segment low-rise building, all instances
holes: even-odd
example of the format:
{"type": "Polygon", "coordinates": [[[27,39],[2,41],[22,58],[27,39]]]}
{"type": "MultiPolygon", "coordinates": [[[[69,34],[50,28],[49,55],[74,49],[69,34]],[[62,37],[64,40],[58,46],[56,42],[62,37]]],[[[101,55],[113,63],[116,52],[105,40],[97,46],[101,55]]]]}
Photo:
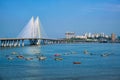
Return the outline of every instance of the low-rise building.
{"type": "Polygon", "coordinates": [[[66,39],[75,38],[75,32],[67,32],[65,33],[66,39]]]}

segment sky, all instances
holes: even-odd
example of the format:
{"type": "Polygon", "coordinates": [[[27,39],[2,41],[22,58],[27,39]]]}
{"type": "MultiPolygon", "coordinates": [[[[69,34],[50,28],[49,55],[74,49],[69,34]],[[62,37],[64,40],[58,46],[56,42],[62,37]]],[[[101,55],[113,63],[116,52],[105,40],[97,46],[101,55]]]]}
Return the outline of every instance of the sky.
{"type": "Polygon", "coordinates": [[[64,38],[65,36],[65,32],[75,32],[77,36],[78,35],[81,35],[87,32],[96,33],[102,33],[108,34],[115,33],[116,35],[120,35],[120,0],[0,0],[0,37],[2,38],[17,37],[17,36],[26,25],[33,15],[36,19],[37,16],[39,16],[41,23],[45,33],[46,33],[49,38],[64,38]]]}

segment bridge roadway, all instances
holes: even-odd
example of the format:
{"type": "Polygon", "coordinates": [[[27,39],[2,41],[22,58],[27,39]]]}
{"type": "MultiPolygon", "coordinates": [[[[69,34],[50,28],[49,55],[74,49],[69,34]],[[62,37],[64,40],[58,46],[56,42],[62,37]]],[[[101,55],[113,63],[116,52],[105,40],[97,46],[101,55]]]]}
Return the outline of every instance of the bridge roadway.
{"type": "Polygon", "coordinates": [[[34,39],[47,40],[64,40],[62,39],[56,39],[44,38],[0,38],[0,40],[30,40],[34,39]]]}
{"type": "Polygon", "coordinates": [[[37,43],[40,39],[40,43],[45,44],[53,44],[57,43],[55,44],[64,43],[67,41],[64,39],[57,39],[43,38],[0,38],[0,42],[1,42],[0,46],[3,47],[10,47],[15,46],[13,47],[20,46],[22,45],[23,47],[25,43],[23,42],[28,40],[29,42],[30,40],[30,45],[40,45],[37,43]]]}

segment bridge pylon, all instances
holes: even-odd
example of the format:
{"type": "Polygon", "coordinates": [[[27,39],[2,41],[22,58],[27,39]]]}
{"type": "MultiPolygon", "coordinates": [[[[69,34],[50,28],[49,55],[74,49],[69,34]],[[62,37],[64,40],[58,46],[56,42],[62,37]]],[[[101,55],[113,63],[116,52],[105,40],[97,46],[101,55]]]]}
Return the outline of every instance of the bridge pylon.
{"type": "Polygon", "coordinates": [[[40,45],[41,41],[40,38],[42,38],[41,24],[40,21],[39,17],[37,16],[35,20],[34,19],[33,15],[32,17],[28,23],[23,29],[18,36],[18,38],[34,38],[29,40],[29,41],[31,45],[40,45]],[[36,38],[36,39],[35,40],[35,38],[36,38]]]}

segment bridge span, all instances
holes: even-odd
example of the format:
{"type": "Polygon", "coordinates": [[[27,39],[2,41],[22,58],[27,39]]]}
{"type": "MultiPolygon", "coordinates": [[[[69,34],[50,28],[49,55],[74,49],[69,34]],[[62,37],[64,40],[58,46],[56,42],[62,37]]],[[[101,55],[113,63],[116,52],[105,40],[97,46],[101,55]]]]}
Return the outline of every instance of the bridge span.
{"type": "Polygon", "coordinates": [[[34,21],[34,17],[32,17],[28,23],[19,34],[17,37],[18,38],[0,38],[0,46],[4,47],[8,47],[15,46],[13,47],[18,46],[24,46],[25,45],[25,41],[29,41],[30,45],[34,45],[47,44],[60,43],[64,43],[67,41],[64,39],[56,39],[44,38],[46,37],[43,29],[41,25],[41,23],[38,16],[37,17],[34,21]]]}
{"type": "Polygon", "coordinates": [[[23,46],[25,45],[25,41],[29,41],[29,44],[32,45],[42,45],[51,44],[55,44],[66,43],[66,40],[64,39],[55,39],[41,38],[0,38],[0,44],[1,42],[0,46],[3,47],[10,47],[23,46]]]}

